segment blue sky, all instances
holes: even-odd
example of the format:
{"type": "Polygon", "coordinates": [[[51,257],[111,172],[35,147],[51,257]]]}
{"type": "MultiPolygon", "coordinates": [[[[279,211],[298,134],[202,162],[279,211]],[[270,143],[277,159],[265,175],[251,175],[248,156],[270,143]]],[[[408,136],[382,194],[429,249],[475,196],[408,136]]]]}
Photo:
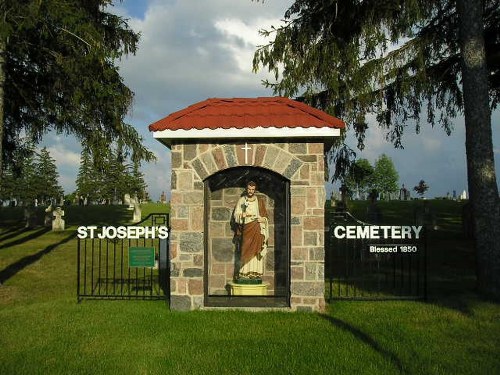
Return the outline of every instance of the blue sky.
{"type": "MultiPolygon", "coordinates": [[[[264,44],[266,40],[258,35],[258,30],[278,24],[293,0],[278,0],[259,2],[248,0],[213,0],[209,1],[189,0],[126,0],[113,6],[113,11],[129,19],[129,23],[133,29],[141,33],[138,53],[134,56],[129,56],[120,61],[120,71],[126,83],[135,93],[134,105],[127,120],[136,127],[144,139],[145,144],[157,155],[158,162],[145,164],[142,169],[146,177],[152,199],[157,200],[162,191],[168,191],[170,183],[170,153],[166,147],[155,141],[147,129],[149,124],[191,104],[213,97],[242,97],[273,96],[272,92],[261,85],[261,79],[272,78],[264,71],[252,73],[252,57],[257,45],[264,44]]],[[[378,157],[384,153],[391,157],[400,176],[400,183],[412,188],[423,178],[430,187],[427,197],[444,196],[456,189],[458,195],[467,188],[464,121],[462,117],[454,120],[455,129],[450,137],[440,128],[433,129],[423,123],[420,135],[415,134],[414,126],[410,124],[404,134],[404,150],[393,148],[375,122],[370,122],[364,152],[358,152],[358,157],[366,158],[373,164],[378,157]]],[[[79,148],[73,139],[61,136],[50,135],[45,139],[51,153],[56,160],[64,189],[66,193],[74,192],[79,163],[79,148]]],[[[497,181],[500,177],[499,157],[500,151],[500,111],[493,113],[493,126],[497,181]]],[[[355,149],[356,143],[351,137],[347,142],[355,149]]]]}

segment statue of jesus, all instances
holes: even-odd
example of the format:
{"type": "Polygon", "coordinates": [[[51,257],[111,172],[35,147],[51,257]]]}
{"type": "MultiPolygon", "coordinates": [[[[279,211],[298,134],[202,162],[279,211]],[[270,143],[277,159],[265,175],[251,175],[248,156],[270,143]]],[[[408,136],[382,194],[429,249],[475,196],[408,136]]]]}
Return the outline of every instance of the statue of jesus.
{"type": "Polygon", "coordinates": [[[239,235],[240,265],[238,278],[249,279],[260,279],[264,271],[264,258],[267,252],[267,244],[269,233],[268,214],[263,200],[260,199],[255,195],[257,187],[255,182],[251,181],[247,183],[245,195],[240,198],[237,203],[234,212],[234,220],[238,224],[237,235],[239,235]]]}

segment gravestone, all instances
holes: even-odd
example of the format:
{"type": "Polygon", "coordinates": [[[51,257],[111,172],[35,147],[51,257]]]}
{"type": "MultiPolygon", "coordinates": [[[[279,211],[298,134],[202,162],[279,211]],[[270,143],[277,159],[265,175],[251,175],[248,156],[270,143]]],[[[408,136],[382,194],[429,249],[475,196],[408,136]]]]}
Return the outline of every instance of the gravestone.
{"type": "Polygon", "coordinates": [[[37,210],[33,207],[25,207],[24,212],[24,218],[26,223],[25,226],[27,228],[33,228],[39,225],[37,218],[36,211],[37,210]]]}
{"type": "Polygon", "coordinates": [[[459,198],[459,199],[463,201],[463,200],[467,200],[467,193],[464,189],[462,193],[459,198]]]}
{"type": "Polygon", "coordinates": [[[128,206],[128,209],[133,209],[133,203],[132,205],[131,200],[130,193],[129,195],[128,193],[124,195],[124,197],[123,201],[124,205],[128,206]]]}
{"type": "Polygon", "coordinates": [[[163,190],[160,196],[160,203],[165,204],[167,201],[166,195],[164,191],[163,190]]]}
{"type": "Polygon", "coordinates": [[[408,189],[407,190],[404,184],[403,184],[399,192],[399,200],[408,200],[410,197],[410,193],[408,189]]]}
{"type": "Polygon", "coordinates": [[[53,212],[53,215],[54,219],[52,222],[52,230],[54,231],[58,231],[65,230],[65,222],[62,218],[64,215],[64,210],[61,209],[61,207],[57,207],[53,212]]]}
{"type": "Polygon", "coordinates": [[[142,214],[140,206],[138,203],[134,203],[133,208],[133,222],[136,223],[141,221],[141,218],[142,214]]]}
{"type": "Polygon", "coordinates": [[[348,199],[348,189],[346,185],[344,184],[342,184],[339,190],[340,192],[340,201],[337,203],[336,210],[342,212],[347,211],[348,207],[347,203],[348,199]]]}
{"type": "Polygon", "coordinates": [[[44,226],[50,228],[52,225],[53,216],[52,213],[53,209],[52,205],[50,205],[45,209],[44,226]]]}

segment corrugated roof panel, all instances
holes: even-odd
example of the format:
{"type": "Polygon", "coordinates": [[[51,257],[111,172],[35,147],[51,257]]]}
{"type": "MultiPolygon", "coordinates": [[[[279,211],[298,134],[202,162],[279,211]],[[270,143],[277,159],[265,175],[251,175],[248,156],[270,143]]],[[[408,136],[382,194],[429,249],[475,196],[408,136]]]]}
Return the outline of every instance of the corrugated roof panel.
{"type": "Polygon", "coordinates": [[[321,128],[325,127],[338,128],[344,128],[346,124],[341,120],[329,115],[324,112],[297,101],[282,97],[274,97],[262,98],[214,98],[205,100],[173,113],[149,126],[150,131],[156,131],[167,130],[216,129],[268,127],[287,128],[301,127],[305,128],[312,127],[321,128]]]}

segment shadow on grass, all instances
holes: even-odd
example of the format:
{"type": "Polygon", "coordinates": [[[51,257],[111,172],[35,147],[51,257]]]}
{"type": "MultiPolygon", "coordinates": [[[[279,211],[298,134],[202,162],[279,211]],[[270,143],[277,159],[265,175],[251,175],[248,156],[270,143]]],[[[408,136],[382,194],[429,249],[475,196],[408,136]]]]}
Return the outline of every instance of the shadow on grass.
{"type": "Polygon", "coordinates": [[[393,353],[389,351],[384,348],[375,340],[370,336],[363,332],[357,328],[341,320],[325,314],[321,314],[321,317],[326,320],[334,326],[352,334],[359,340],[365,344],[369,346],[374,350],[392,363],[398,369],[400,373],[404,373],[404,367],[402,363],[398,357],[393,353]]]}
{"type": "MultiPolygon", "coordinates": [[[[122,205],[90,205],[86,206],[70,205],[66,205],[61,207],[65,212],[64,218],[66,226],[93,225],[121,225],[131,223],[133,215],[132,211],[128,209],[128,206],[122,205]]],[[[0,226],[4,228],[11,227],[18,227],[23,226],[26,221],[24,218],[24,207],[5,207],[0,209],[0,226]]],[[[37,223],[43,223],[47,214],[45,211],[46,207],[40,206],[33,210],[33,214],[36,219],[37,223]]]]}
{"type": "Polygon", "coordinates": [[[24,226],[20,225],[18,226],[11,226],[0,234],[0,241],[4,241],[17,236],[29,229],[24,226]]]}
{"type": "MultiPolygon", "coordinates": [[[[37,238],[50,231],[50,228],[44,227],[26,236],[10,242],[0,245],[0,249],[8,248],[9,247],[18,245],[34,239],[37,238]]],[[[24,229],[22,230],[14,233],[13,235],[9,236],[11,238],[16,236],[26,231],[31,231],[31,229],[24,229]]],[[[8,238],[3,238],[2,241],[8,238]]]]}
{"type": "Polygon", "coordinates": [[[9,279],[25,268],[34,263],[40,259],[45,255],[49,253],[60,245],[65,243],[76,237],[76,232],[72,232],[70,235],[64,238],[60,241],[56,243],[52,244],[48,246],[44,249],[36,253],[22,258],[16,262],[8,266],[0,272],[0,284],[2,284],[9,279]]]}
{"type": "Polygon", "coordinates": [[[430,297],[427,301],[427,303],[443,308],[454,310],[468,317],[472,317],[474,314],[473,308],[474,300],[480,300],[481,298],[479,295],[467,294],[463,292],[456,292],[448,291],[446,294],[438,297],[436,296],[430,297]]]}
{"type": "Polygon", "coordinates": [[[133,215],[131,210],[128,210],[128,206],[120,205],[94,205],[90,206],[68,206],[64,207],[65,213],[65,218],[66,226],[95,225],[99,226],[108,225],[122,225],[130,223],[133,215]]]}

